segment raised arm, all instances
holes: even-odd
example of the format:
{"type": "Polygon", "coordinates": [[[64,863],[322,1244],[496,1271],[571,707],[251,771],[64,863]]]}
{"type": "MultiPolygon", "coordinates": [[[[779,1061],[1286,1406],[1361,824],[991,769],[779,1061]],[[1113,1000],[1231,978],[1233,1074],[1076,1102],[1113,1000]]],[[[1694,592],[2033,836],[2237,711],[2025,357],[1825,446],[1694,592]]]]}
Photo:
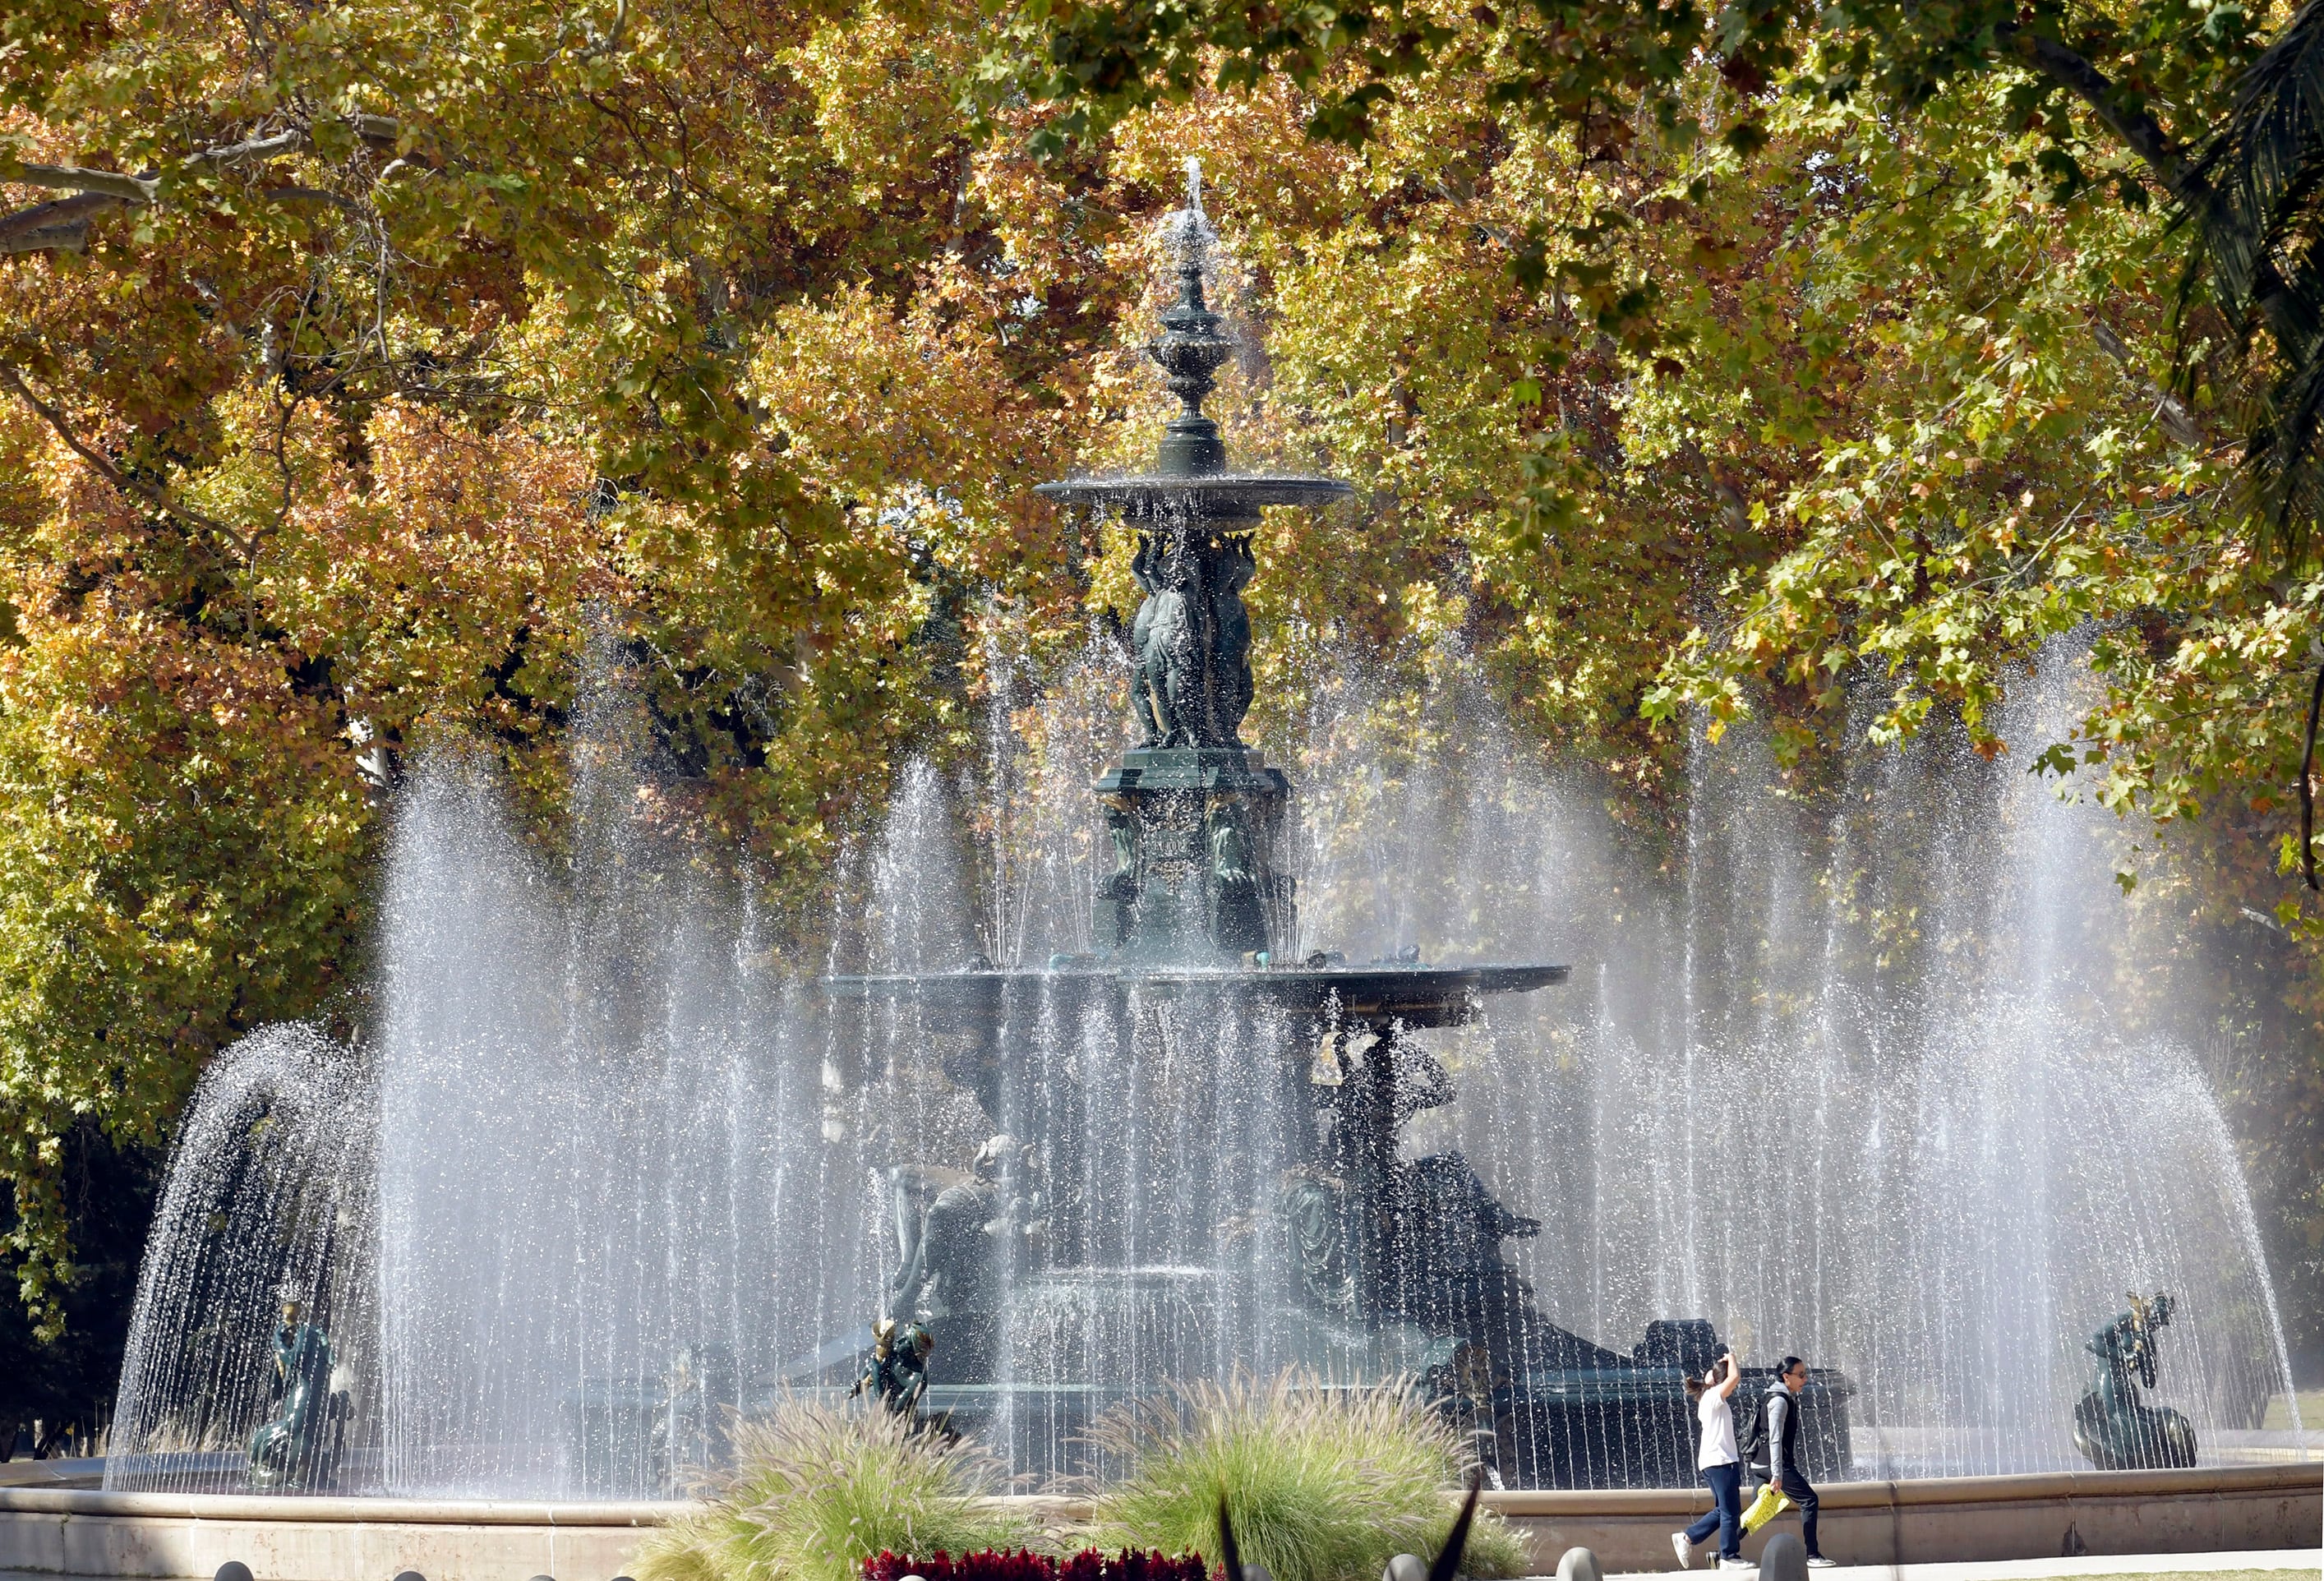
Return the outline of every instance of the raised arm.
{"type": "Polygon", "coordinates": [[[1730,1351],[1720,1359],[1725,1369],[1723,1380],[1716,1385],[1718,1394],[1723,1400],[1731,1399],[1740,1382],[1739,1363],[1730,1351]]]}

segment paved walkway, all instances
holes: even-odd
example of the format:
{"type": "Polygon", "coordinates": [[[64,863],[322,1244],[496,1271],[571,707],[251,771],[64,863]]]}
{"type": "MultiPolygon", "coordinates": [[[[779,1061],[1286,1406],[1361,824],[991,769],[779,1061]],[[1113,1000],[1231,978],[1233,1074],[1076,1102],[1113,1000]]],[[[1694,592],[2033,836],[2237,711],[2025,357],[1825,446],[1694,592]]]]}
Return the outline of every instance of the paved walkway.
{"type": "MultiPolygon", "coordinates": [[[[1811,1581],[2068,1581],[2076,1577],[2126,1576],[2187,1576],[2235,1572],[2291,1572],[2324,1577],[2324,1549],[2160,1555],[2087,1556],[2074,1558],[1849,1567],[1809,1572],[1811,1581]]],[[[1738,1573],[1697,1570],[1683,1574],[1701,1574],[1714,1577],[1738,1573]]]]}

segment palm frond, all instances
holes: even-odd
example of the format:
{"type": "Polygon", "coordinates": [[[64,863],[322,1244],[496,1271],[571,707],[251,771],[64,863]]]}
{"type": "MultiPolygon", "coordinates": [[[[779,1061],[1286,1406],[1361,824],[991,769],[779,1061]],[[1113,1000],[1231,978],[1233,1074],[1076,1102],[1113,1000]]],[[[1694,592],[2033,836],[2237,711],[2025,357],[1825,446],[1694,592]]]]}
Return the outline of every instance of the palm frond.
{"type": "Polygon", "coordinates": [[[2233,106],[2177,195],[2202,243],[2204,277],[2213,298],[2246,354],[2263,349],[2266,364],[2260,390],[2245,421],[2244,470],[2269,556],[2290,566],[2305,564],[2312,554],[2313,530],[2324,498],[2324,261],[2318,245],[2324,238],[2324,0],[2309,0],[2241,80],[2233,106]]]}

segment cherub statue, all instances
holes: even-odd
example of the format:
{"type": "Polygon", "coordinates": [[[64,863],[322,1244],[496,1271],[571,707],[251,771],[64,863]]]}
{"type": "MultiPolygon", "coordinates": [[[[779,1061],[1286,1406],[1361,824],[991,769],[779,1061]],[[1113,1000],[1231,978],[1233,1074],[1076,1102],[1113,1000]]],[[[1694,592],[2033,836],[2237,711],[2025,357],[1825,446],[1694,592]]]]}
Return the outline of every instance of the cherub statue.
{"type": "Polygon", "coordinates": [[[935,1346],[932,1333],[918,1322],[899,1323],[895,1319],[881,1318],[873,1325],[874,1345],[847,1397],[868,1394],[888,1411],[917,1420],[919,1403],[927,1387],[927,1360],[935,1346]]]}
{"type": "Polygon", "coordinates": [[[2098,1360],[2094,1385],[2075,1408],[2073,1434],[2078,1448],[2100,1469],[2190,1467],[2196,1457],[2192,1426],[2180,1411],[2146,1403],[2140,1389],[2154,1387],[2157,1377],[2160,1331],[2170,1324],[2175,1309],[2172,1297],[2161,1292],[2150,1300],[2134,1292],[2127,1297],[2131,1307],[2093,1335],[2086,1347],[2098,1360]]]}
{"type": "Polygon", "coordinates": [[[296,1485],[319,1477],[327,1468],[321,1465],[333,1404],[329,1384],[335,1359],[327,1337],[319,1327],[304,1319],[304,1306],[296,1299],[284,1301],[273,1343],[274,1386],[280,1403],[275,1416],[254,1430],[249,1444],[248,1461],[252,1481],[261,1486],[296,1485]]]}

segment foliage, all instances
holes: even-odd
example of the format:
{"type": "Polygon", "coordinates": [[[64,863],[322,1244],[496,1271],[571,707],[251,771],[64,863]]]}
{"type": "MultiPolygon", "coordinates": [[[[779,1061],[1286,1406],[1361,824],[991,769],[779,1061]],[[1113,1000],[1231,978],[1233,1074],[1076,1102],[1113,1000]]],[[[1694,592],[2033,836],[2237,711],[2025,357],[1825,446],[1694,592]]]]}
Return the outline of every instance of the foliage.
{"type": "Polygon", "coordinates": [[[1059,1560],[1056,1570],[1061,1581],[1204,1581],[1209,1570],[1199,1551],[1170,1556],[1157,1550],[1124,1550],[1110,1554],[1094,1549],[1083,1549],[1059,1560]]]}
{"type": "MultiPolygon", "coordinates": [[[[492,742],[534,808],[562,797],[567,718],[592,644],[613,642],[641,665],[673,778],[666,813],[711,859],[750,864],[783,902],[807,899],[899,742],[939,748],[959,739],[965,585],[1055,609],[1068,554],[1024,485],[1063,466],[1078,354],[1111,299],[1088,253],[1066,248],[1036,288],[1007,259],[1026,190],[1052,204],[1075,192],[971,151],[948,87],[962,38],[927,13],[728,0],[573,7],[503,0],[447,16],[374,0],[317,9],[211,2],[177,7],[70,4],[11,11],[0,58],[0,179],[27,205],[0,217],[0,1181],[14,1192],[18,1283],[52,1330],[73,1264],[57,1188],[61,1135],[86,1119],[130,1145],[159,1140],[211,1050],[246,1029],[329,1001],[355,968],[382,804],[403,753],[458,734],[492,742]]],[[[1107,231],[1103,202],[1087,206],[1074,248],[1107,231]]]]}
{"type": "MultiPolygon", "coordinates": [[[[1453,1435],[1442,1420],[1401,1387],[1326,1387],[1317,1379],[1285,1374],[1272,1383],[1200,1383],[1172,1396],[1126,1407],[1101,1423],[1093,1440],[1125,1468],[1099,1495],[1095,1512],[1102,1540],[1185,1553],[1215,1542],[1222,1496],[1245,1563],[1261,1565],[1282,1581],[1371,1581],[1397,1552],[1436,1553],[1455,1518],[1446,1493],[1462,1470],[1453,1435]]],[[[1480,1514],[1471,1530],[1464,1573],[1480,1577],[1526,1574],[1529,1558],[1517,1532],[1490,1512],[1480,1514]]]]}
{"type": "Polygon", "coordinates": [[[2316,90],[2324,65],[2324,7],[2306,5],[2269,45],[2269,9],[2189,0],[2126,0],[2094,9],[2052,0],[1975,0],[1939,6],[1877,0],[1810,5],[1767,0],[1647,7],[1537,0],[1460,9],[1434,0],[1325,0],[1288,12],[1240,0],[1034,0],[1017,11],[981,72],[986,97],[1026,91],[1074,106],[1046,131],[1052,142],[1107,126],[1126,111],[1189,96],[1200,83],[1248,87],[1278,72],[1314,94],[1309,133],[1359,143],[1376,134],[1383,109],[1422,97],[1408,85],[1443,72],[1476,78],[1491,108],[1536,125],[1567,128],[1591,157],[1620,158],[1637,139],[1683,148],[1713,142],[1751,161],[1768,142],[1775,107],[1790,96],[1895,117],[1989,79],[2004,87],[2005,134],[2034,134],[2030,163],[2063,199],[2097,179],[2142,211],[2159,195],[2189,222],[2201,244],[2190,278],[2206,280],[2240,338],[2265,334],[2271,376],[2250,410],[2246,455],[2262,483],[2253,526],[2304,564],[2307,519],[2324,494],[2318,449],[2324,394],[2324,282],[2312,260],[2324,144],[2316,90]],[[1702,93],[1706,62],[1718,73],[1714,92],[1702,93]]]}
{"type": "Polygon", "coordinates": [[[873,1409],[852,1412],[791,1400],[768,1419],[738,1423],[733,1440],[734,1468],[709,1490],[705,1508],[660,1528],[640,1547],[631,1567],[639,1581],[856,1581],[867,1560],[884,1552],[963,1554],[1023,1548],[1036,1536],[1028,1521],[982,1503],[1001,1482],[997,1463],[972,1443],[912,1427],[899,1417],[873,1409]]]}
{"type": "Polygon", "coordinates": [[[94,1126],[76,1126],[63,1140],[62,1204],[77,1245],[76,1279],[59,1294],[69,1321],[63,1337],[45,1343],[35,1335],[31,1317],[20,1302],[0,1300],[0,1457],[5,1457],[36,1420],[42,1425],[35,1452],[53,1453],[69,1432],[91,1440],[106,1426],[122,1360],[160,1169],[158,1156],[114,1149],[94,1126]]]}
{"type": "Polygon", "coordinates": [[[1053,1558],[1024,1549],[1011,1551],[979,1550],[962,1554],[956,1558],[940,1549],[927,1558],[917,1558],[884,1550],[865,1559],[862,1567],[862,1581],[904,1581],[904,1577],[918,1575],[925,1581],[1055,1581],[1058,1566],[1053,1558]]]}

